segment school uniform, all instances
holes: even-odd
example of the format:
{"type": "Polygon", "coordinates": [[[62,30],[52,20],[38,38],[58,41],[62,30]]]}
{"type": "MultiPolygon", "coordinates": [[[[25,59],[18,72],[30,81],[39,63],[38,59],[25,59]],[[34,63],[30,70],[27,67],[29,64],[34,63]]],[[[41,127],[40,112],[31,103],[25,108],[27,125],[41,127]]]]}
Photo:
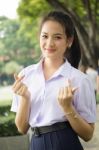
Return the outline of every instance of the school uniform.
{"type": "MultiPolygon", "coordinates": [[[[20,75],[25,75],[23,82],[28,88],[31,94],[31,108],[29,120],[30,127],[32,128],[33,134],[31,141],[31,150],[83,150],[83,149],[77,135],[71,127],[65,115],[58,102],[58,93],[60,88],[66,86],[68,86],[68,79],[70,79],[73,87],[78,87],[78,90],[74,93],[73,104],[76,110],[81,116],[83,118],[89,123],[94,123],[96,120],[96,103],[94,91],[93,87],[91,82],[86,75],[73,67],[70,64],[67,60],[65,62],[53,75],[51,78],[46,81],[44,77],[42,65],[42,59],[39,63],[29,66],[23,69],[20,73],[20,75]],[[52,127],[53,123],[55,128],[57,128],[59,123],[64,125],[59,125],[63,127],[58,130],[44,133],[44,131],[49,130],[47,127],[52,127]],[[41,134],[39,134],[36,130],[36,132],[33,130],[40,128],[41,128],[41,134]]],[[[13,93],[13,99],[12,104],[11,111],[17,112],[19,104],[20,98],[21,97],[13,93]]]]}

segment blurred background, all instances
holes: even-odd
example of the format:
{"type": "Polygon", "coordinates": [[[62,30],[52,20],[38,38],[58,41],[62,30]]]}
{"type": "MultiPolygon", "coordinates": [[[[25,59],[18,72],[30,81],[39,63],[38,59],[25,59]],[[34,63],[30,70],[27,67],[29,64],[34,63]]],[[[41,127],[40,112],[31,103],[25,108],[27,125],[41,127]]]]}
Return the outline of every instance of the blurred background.
{"type": "MultiPolygon", "coordinates": [[[[39,38],[38,36],[39,32],[38,28],[41,17],[48,12],[55,9],[64,11],[68,13],[72,18],[76,27],[79,38],[82,51],[82,57],[79,68],[86,73],[86,69],[82,70],[83,66],[87,69],[90,64],[97,73],[97,77],[99,77],[98,71],[99,69],[99,62],[98,64],[99,58],[99,0],[42,0],[3,0],[3,2],[0,0],[0,57],[0,137],[12,136],[19,135],[14,124],[14,119],[15,115],[10,111],[12,96],[12,92],[11,87],[14,81],[13,74],[19,72],[23,68],[27,66],[37,62],[39,59],[41,54],[39,46],[39,38]]],[[[96,94],[97,105],[99,102],[99,90],[96,94]]]]}

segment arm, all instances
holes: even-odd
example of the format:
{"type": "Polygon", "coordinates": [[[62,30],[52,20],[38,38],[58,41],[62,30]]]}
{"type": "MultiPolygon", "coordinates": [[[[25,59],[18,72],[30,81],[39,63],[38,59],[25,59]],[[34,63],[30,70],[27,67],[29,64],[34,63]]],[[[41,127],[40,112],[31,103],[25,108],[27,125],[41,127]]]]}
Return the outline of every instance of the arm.
{"type": "Polygon", "coordinates": [[[96,80],[97,86],[97,94],[99,94],[99,74],[97,77],[97,82],[96,80]]]}
{"type": "Polygon", "coordinates": [[[24,134],[28,131],[29,127],[28,120],[29,120],[30,108],[30,94],[28,90],[28,89],[25,84],[22,83],[22,78],[23,80],[24,76],[20,77],[20,78],[15,75],[15,82],[13,86],[13,89],[14,93],[15,93],[21,96],[21,98],[19,104],[18,110],[16,114],[15,121],[15,123],[17,127],[19,132],[23,134],[24,134]]]}
{"type": "Polygon", "coordinates": [[[74,93],[77,89],[76,87],[75,89],[71,87],[71,83],[70,82],[68,87],[64,87],[60,89],[59,93],[58,98],[59,103],[65,114],[67,119],[69,122],[71,126],[78,135],[79,136],[83,139],[83,140],[88,141],[92,138],[94,129],[94,124],[90,124],[81,117],[75,109],[72,103],[72,98],[73,100],[74,93]]]}
{"type": "Polygon", "coordinates": [[[92,138],[94,130],[94,124],[90,124],[85,121],[77,112],[74,108],[72,105],[71,107],[67,109],[66,107],[65,110],[64,110],[66,114],[66,117],[69,122],[71,125],[71,126],[75,131],[84,141],[88,141],[92,138]]]}
{"type": "Polygon", "coordinates": [[[19,132],[23,134],[27,133],[27,132],[29,128],[28,119],[29,121],[30,108],[30,104],[29,100],[26,99],[22,97],[20,100],[20,102],[18,110],[16,114],[15,123],[17,127],[19,132]]]}

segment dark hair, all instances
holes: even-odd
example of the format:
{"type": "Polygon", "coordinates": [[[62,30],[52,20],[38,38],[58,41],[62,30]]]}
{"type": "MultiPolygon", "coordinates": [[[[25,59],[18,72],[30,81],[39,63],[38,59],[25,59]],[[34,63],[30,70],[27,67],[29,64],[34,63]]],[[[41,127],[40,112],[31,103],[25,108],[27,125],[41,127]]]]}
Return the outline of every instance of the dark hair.
{"type": "Polygon", "coordinates": [[[67,38],[74,37],[74,39],[72,45],[66,52],[64,55],[71,64],[73,67],[78,68],[79,63],[81,58],[81,53],[80,46],[76,30],[70,16],[65,13],[61,11],[53,11],[49,13],[44,17],[43,17],[40,28],[40,31],[43,25],[46,21],[51,20],[56,21],[62,25],[65,30],[65,35],[66,33],[67,38]]]}

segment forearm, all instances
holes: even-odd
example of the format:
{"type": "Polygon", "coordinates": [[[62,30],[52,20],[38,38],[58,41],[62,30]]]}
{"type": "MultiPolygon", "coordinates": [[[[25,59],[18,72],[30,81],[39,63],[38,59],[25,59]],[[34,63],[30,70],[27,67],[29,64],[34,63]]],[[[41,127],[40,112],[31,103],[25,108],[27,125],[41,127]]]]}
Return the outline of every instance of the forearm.
{"type": "Polygon", "coordinates": [[[18,129],[18,131],[22,133],[23,134],[24,134],[28,131],[29,127],[29,122],[28,124],[29,120],[30,108],[30,100],[24,99],[26,98],[21,98],[18,110],[17,115],[16,113],[15,123],[18,129]]]}
{"type": "Polygon", "coordinates": [[[96,84],[97,82],[97,92],[99,95],[99,75],[97,78],[96,84]]]}
{"type": "Polygon", "coordinates": [[[80,137],[84,140],[87,141],[89,141],[92,137],[94,129],[94,125],[88,124],[76,111],[73,106],[70,108],[65,110],[67,120],[68,120],[71,126],[78,135],[80,137]]]}

